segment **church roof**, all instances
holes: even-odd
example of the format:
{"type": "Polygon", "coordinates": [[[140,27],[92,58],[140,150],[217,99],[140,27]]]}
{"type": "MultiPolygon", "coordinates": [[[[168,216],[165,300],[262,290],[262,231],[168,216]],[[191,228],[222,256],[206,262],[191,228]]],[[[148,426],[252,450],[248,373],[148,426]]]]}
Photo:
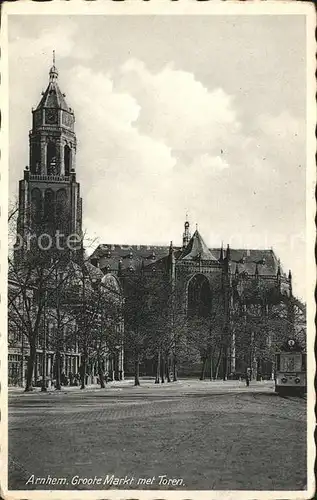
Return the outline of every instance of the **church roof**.
{"type": "MultiPolygon", "coordinates": [[[[141,267],[143,261],[144,268],[152,264],[159,265],[159,261],[168,257],[169,253],[169,246],[138,245],[101,244],[96,249],[91,256],[89,260],[98,259],[100,270],[117,271],[119,266],[119,260],[122,271],[127,270],[130,268],[136,270],[141,267]]],[[[246,273],[254,276],[257,267],[260,276],[276,276],[278,269],[278,261],[272,249],[238,249],[230,248],[231,260],[231,272],[246,273]]],[[[190,241],[185,251],[189,250],[186,255],[181,247],[174,247],[174,253],[176,262],[189,262],[193,260],[192,256],[198,253],[199,246],[201,245],[203,259],[218,261],[220,258],[221,248],[208,248],[199,234],[195,239],[193,234],[194,241],[190,247],[190,241]],[[189,255],[189,258],[183,258],[189,255]]],[[[281,274],[284,274],[281,268],[281,274]]]]}
{"type": "Polygon", "coordinates": [[[100,244],[90,257],[91,262],[94,258],[99,260],[99,266],[101,270],[117,271],[120,263],[120,267],[122,271],[127,270],[137,270],[142,266],[142,262],[145,267],[148,265],[155,263],[159,260],[167,256],[169,252],[169,246],[143,245],[134,245],[104,244],[100,244]]]}
{"type": "MultiPolygon", "coordinates": [[[[267,275],[269,276],[276,275],[278,270],[278,261],[273,250],[271,249],[238,249],[230,248],[231,266],[231,273],[246,273],[252,275],[256,273],[256,266],[258,269],[258,273],[263,276],[267,275]]],[[[220,249],[211,249],[212,253],[217,257],[220,258],[220,249]]],[[[281,267],[281,274],[284,274],[281,267]]]]}
{"type": "Polygon", "coordinates": [[[198,230],[196,229],[188,244],[180,256],[181,260],[196,260],[198,259],[203,260],[216,261],[218,260],[211,252],[208,248],[198,230]]]}
{"type": "Polygon", "coordinates": [[[39,104],[36,109],[47,108],[56,108],[65,110],[70,112],[70,109],[67,104],[65,99],[65,95],[61,91],[57,82],[58,78],[58,72],[55,66],[53,65],[50,70],[49,74],[50,76],[50,80],[48,86],[46,90],[43,94],[39,104]]]}

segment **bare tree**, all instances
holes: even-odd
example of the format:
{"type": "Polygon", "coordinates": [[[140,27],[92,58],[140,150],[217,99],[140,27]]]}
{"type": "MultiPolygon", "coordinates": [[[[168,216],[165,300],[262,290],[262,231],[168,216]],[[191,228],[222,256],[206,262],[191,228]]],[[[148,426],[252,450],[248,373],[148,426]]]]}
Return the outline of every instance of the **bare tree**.
{"type": "Polygon", "coordinates": [[[258,368],[264,363],[272,366],[274,361],[274,356],[279,346],[288,338],[292,337],[298,340],[304,347],[306,338],[305,307],[292,297],[282,296],[275,296],[273,301],[270,294],[263,294],[258,301],[254,302],[248,301],[243,301],[237,305],[235,312],[233,325],[236,342],[237,362],[242,366],[250,368],[252,377],[256,378],[262,374],[258,372],[258,368]]]}
{"type": "Polygon", "coordinates": [[[156,287],[157,281],[152,280],[142,272],[136,272],[131,276],[125,277],[124,282],[125,297],[124,306],[124,320],[125,324],[124,333],[124,347],[131,353],[134,363],[134,371],[135,385],[140,385],[139,369],[142,359],[147,358],[151,358],[157,350],[157,344],[159,337],[160,324],[156,315],[159,307],[160,300],[156,300],[159,295],[155,295],[157,291],[156,287]]]}
{"type": "Polygon", "coordinates": [[[22,262],[9,259],[9,277],[8,310],[9,323],[13,323],[20,329],[27,339],[30,351],[28,359],[27,369],[26,384],[25,390],[28,391],[32,389],[32,380],[37,347],[39,340],[41,330],[43,330],[44,316],[49,304],[55,295],[53,286],[55,273],[61,268],[64,262],[63,256],[52,252],[48,253],[43,251],[34,252],[34,250],[25,256],[22,262]]]}

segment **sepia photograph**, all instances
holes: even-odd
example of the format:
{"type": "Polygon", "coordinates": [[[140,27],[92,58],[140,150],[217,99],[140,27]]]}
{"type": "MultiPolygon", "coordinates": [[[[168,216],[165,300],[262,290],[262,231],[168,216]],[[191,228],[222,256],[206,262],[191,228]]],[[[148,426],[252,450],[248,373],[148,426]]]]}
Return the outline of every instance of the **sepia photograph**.
{"type": "Polygon", "coordinates": [[[125,10],[123,4],[99,11],[96,6],[7,6],[3,18],[6,43],[7,89],[4,122],[7,133],[7,159],[1,184],[2,214],[2,285],[1,346],[2,372],[2,411],[6,413],[2,457],[7,469],[0,474],[3,498],[73,498],[90,493],[95,498],[197,498],[230,498],[277,498],[307,499],[313,497],[314,357],[314,120],[309,114],[314,105],[314,13],[308,6],[231,10],[227,8],[213,12],[211,5],[160,9],[150,4],[125,10]]]}

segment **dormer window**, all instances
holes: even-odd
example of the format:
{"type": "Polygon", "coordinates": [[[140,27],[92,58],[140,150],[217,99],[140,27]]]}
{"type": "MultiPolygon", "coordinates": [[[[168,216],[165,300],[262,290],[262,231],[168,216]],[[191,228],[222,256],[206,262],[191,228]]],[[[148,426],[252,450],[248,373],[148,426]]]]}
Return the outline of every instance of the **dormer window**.
{"type": "Polygon", "coordinates": [[[133,253],[131,250],[129,253],[129,258],[132,259],[133,257],[133,253]]]}
{"type": "Polygon", "coordinates": [[[154,250],[153,249],[151,256],[152,260],[155,260],[156,259],[156,255],[154,250]]]}
{"type": "Polygon", "coordinates": [[[106,254],[106,257],[109,258],[111,257],[111,252],[109,249],[106,254]]]}
{"type": "Polygon", "coordinates": [[[245,264],[246,260],[246,258],[247,257],[243,256],[240,261],[241,263],[245,264]]]}
{"type": "Polygon", "coordinates": [[[128,270],[131,272],[134,272],[134,267],[133,266],[129,266],[128,270]]]}

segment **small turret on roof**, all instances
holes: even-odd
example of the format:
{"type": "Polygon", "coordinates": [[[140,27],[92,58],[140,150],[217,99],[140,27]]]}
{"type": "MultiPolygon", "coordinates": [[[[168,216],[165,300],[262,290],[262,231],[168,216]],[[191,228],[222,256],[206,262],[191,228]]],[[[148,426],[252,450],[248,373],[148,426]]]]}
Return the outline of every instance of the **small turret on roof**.
{"type": "Polygon", "coordinates": [[[121,276],[122,274],[122,261],[123,260],[119,259],[118,264],[118,276],[121,276]]]}
{"type": "Polygon", "coordinates": [[[222,262],[224,261],[224,254],[223,245],[223,241],[221,245],[220,254],[219,261],[222,262]]]}
{"type": "Polygon", "coordinates": [[[230,248],[229,244],[227,244],[226,259],[228,261],[232,260],[231,259],[231,255],[230,248]]]}
{"type": "Polygon", "coordinates": [[[191,237],[190,230],[190,225],[188,219],[188,215],[186,212],[186,218],[184,226],[183,241],[183,249],[184,247],[185,249],[189,242],[191,237]]]}
{"type": "Polygon", "coordinates": [[[258,263],[256,263],[255,274],[255,275],[258,279],[259,275],[259,272],[258,263]]]}

